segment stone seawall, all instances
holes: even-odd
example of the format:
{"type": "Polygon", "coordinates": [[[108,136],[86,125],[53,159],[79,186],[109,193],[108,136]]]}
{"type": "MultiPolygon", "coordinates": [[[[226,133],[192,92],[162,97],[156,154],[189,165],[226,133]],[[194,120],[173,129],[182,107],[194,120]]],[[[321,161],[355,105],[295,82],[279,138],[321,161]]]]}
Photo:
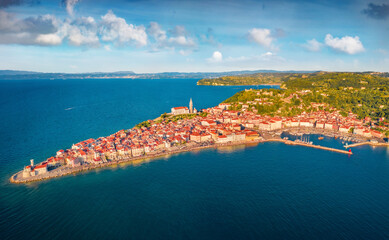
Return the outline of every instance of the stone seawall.
{"type": "Polygon", "coordinates": [[[95,165],[85,165],[77,167],[69,168],[59,171],[49,171],[48,173],[27,178],[22,178],[21,175],[23,170],[13,175],[10,179],[10,183],[26,183],[40,181],[55,178],[87,171],[99,168],[102,168],[114,165],[140,160],[156,158],[179,153],[198,150],[209,148],[214,148],[226,146],[245,145],[262,143],[267,142],[282,142],[289,145],[295,145],[309,147],[314,148],[346,154],[350,155],[351,153],[347,151],[338,149],[315,145],[292,141],[279,138],[273,138],[271,139],[262,140],[254,141],[246,142],[246,141],[230,143],[220,144],[213,144],[202,146],[189,147],[187,148],[171,151],[164,152],[156,154],[145,155],[137,157],[123,159],[95,165]]]}

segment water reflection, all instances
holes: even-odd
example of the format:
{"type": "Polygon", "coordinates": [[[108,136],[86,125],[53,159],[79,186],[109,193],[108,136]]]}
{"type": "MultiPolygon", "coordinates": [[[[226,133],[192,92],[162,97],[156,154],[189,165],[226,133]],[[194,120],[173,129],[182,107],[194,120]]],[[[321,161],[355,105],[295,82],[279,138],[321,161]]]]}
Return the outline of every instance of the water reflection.
{"type": "Polygon", "coordinates": [[[216,148],[217,152],[220,153],[226,153],[239,152],[245,150],[246,146],[247,145],[241,144],[243,145],[226,146],[221,146],[216,148]]]}

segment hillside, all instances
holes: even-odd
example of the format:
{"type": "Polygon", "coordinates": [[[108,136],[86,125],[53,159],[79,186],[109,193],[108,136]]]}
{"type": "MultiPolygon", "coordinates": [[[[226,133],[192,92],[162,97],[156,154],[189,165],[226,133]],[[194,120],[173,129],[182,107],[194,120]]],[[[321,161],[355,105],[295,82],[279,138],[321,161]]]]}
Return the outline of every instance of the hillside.
{"type": "Polygon", "coordinates": [[[360,119],[368,117],[376,121],[389,118],[389,80],[388,78],[368,73],[316,73],[304,78],[290,78],[282,83],[283,90],[268,89],[243,91],[236,94],[223,102],[232,103],[232,110],[239,110],[244,107],[251,111],[254,110],[261,114],[285,116],[292,116],[305,112],[309,112],[317,110],[325,110],[329,111],[335,109],[340,110],[343,115],[347,115],[350,112],[356,114],[360,119]]]}
{"type": "Polygon", "coordinates": [[[361,86],[364,81],[369,81],[369,79],[376,79],[388,80],[388,73],[381,73],[367,72],[363,73],[341,72],[312,72],[300,73],[292,72],[290,73],[282,72],[276,73],[264,73],[246,74],[231,76],[227,76],[216,78],[207,78],[199,80],[197,84],[200,85],[226,86],[231,85],[281,85],[282,87],[297,88],[311,88],[314,86],[330,86],[327,84],[336,84],[330,87],[344,86],[348,86],[349,84],[361,86]],[[329,80],[343,80],[330,83],[329,80]]]}
{"type": "Polygon", "coordinates": [[[209,79],[202,79],[197,82],[198,85],[212,85],[216,86],[235,85],[259,85],[263,84],[278,85],[282,84],[285,79],[293,77],[300,77],[305,74],[299,73],[256,73],[254,74],[247,74],[231,76],[226,76],[217,78],[209,79]]]}

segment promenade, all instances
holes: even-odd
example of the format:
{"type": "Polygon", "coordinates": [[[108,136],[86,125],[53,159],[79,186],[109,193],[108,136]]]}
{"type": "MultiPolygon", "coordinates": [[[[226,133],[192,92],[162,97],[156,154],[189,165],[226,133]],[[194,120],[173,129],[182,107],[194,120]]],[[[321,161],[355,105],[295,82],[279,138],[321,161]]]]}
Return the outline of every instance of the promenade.
{"type": "Polygon", "coordinates": [[[152,154],[143,155],[137,157],[125,158],[118,160],[114,160],[104,163],[93,165],[84,165],[76,167],[71,167],[63,166],[49,172],[45,174],[23,178],[22,176],[23,170],[15,174],[10,178],[10,182],[15,183],[25,183],[41,181],[73,174],[84,172],[91,170],[120,164],[149,159],[152,159],[185,152],[191,151],[195,151],[204,149],[209,148],[216,148],[226,146],[246,145],[253,144],[263,143],[268,142],[281,142],[290,145],[302,146],[335,152],[343,154],[352,155],[352,153],[345,150],[338,149],[305,143],[303,142],[299,142],[278,138],[272,138],[255,141],[245,141],[235,142],[220,144],[211,143],[204,145],[198,144],[200,145],[186,147],[169,151],[165,151],[152,154]]]}

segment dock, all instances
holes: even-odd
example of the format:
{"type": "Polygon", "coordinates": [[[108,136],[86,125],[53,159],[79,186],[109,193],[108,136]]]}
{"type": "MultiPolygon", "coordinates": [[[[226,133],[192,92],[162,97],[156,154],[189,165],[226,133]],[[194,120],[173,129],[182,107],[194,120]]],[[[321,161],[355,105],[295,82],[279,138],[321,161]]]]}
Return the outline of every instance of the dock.
{"type": "Polygon", "coordinates": [[[282,142],[288,145],[297,145],[301,146],[314,148],[324,150],[340,153],[350,155],[354,154],[353,153],[348,151],[339,149],[333,148],[317,145],[309,144],[302,142],[297,142],[289,140],[281,139],[269,139],[265,141],[272,142],[270,141],[282,142]]]}

